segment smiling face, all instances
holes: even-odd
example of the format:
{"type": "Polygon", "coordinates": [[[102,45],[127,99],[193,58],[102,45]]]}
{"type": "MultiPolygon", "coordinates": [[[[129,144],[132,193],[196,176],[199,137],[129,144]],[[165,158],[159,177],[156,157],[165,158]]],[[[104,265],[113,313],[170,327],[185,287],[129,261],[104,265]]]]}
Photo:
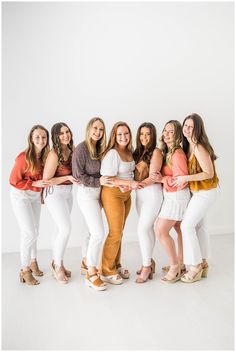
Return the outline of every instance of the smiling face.
{"type": "Polygon", "coordinates": [[[104,133],[104,127],[103,123],[98,120],[92,124],[92,125],[90,129],[89,136],[90,137],[92,141],[96,143],[98,141],[103,137],[104,133]]]}
{"type": "Polygon", "coordinates": [[[130,136],[129,129],[125,126],[119,126],[117,129],[116,136],[116,140],[117,144],[121,147],[125,147],[129,144],[130,140],[130,136]]]}
{"type": "Polygon", "coordinates": [[[163,138],[164,142],[168,145],[166,146],[170,146],[174,143],[175,137],[174,125],[172,123],[168,123],[164,128],[163,132],[162,133],[163,138]]]}
{"type": "Polygon", "coordinates": [[[184,123],[183,127],[182,131],[183,129],[183,135],[189,140],[191,140],[193,136],[194,124],[193,120],[191,119],[187,119],[184,123]]]}
{"type": "Polygon", "coordinates": [[[31,139],[32,139],[32,142],[35,148],[36,152],[41,152],[43,148],[47,145],[47,135],[46,131],[43,130],[38,128],[33,131],[31,139]]]}
{"type": "Polygon", "coordinates": [[[142,127],[140,131],[140,140],[141,144],[145,147],[150,143],[151,137],[151,133],[150,129],[146,127],[142,127]]]}
{"type": "Polygon", "coordinates": [[[68,145],[70,143],[71,139],[71,135],[70,131],[67,126],[62,126],[60,130],[59,136],[59,140],[62,146],[63,145],[68,145]]]}

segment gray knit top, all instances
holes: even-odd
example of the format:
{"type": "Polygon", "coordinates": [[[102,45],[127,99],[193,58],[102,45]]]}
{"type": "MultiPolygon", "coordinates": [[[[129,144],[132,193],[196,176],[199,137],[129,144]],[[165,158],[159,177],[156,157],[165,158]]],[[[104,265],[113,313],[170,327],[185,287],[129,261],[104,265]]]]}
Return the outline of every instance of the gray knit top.
{"type": "Polygon", "coordinates": [[[91,159],[88,149],[84,140],[82,143],[78,144],[78,145],[75,149],[72,156],[72,175],[81,182],[84,186],[89,187],[100,187],[100,182],[99,180],[101,175],[100,173],[101,161],[99,160],[95,160],[91,159]]]}

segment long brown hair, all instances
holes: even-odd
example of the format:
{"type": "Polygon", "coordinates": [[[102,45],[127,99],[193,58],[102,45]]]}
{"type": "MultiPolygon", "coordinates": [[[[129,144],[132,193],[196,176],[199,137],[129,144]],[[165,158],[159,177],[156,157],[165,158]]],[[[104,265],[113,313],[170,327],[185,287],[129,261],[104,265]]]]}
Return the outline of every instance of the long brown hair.
{"type": "Polygon", "coordinates": [[[127,150],[132,153],[133,148],[132,145],[132,134],[130,128],[126,122],[120,121],[116,123],[115,123],[111,131],[108,143],[108,145],[105,151],[103,156],[105,156],[109,150],[114,149],[118,150],[118,145],[116,141],[116,137],[117,131],[118,128],[123,126],[127,127],[128,130],[130,135],[130,140],[127,146],[126,147],[127,150]]]}
{"type": "Polygon", "coordinates": [[[53,149],[54,149],[58,157],[58,161],[59,165],[63,164],[65,160],[64,160],[62,147],[60,141],[59,137],[61,130],[62,127],[67,127],[71,135],[71,140],[69,144],[68,145],[69,151],[70,149],[70,154],[69,158],[71,158],[73,150],[74,145],[73,144],[73,136],[72,132],[66,123],[62,122],[60,122],[55,124],[54,124],[51,129],[51,137],[53,145],[53,149]]]}
{"type": "Polygon", "coordinates": [[[86,130],[86,137],[85,142],[87,146],[89,152],[90,158],[94,160],[98,160],[101,159],[104,152],[106,148],[106,131],[104,122],[101,118],[97,117],[94,117],[88,122],[86,130]],[[90,131],[92,127],[93,123],[97,122],[95,121],[98,121],[102,123],[104,128],[103,135],[101,139],[97,141],[96,145],[93,144],[90,137],[90,131]]]}
{"type": "Polygon", "coordinates": [[[160,140],[160,148],[162,152],[163,158],[166,163],[169,164],[171,161],[172,156],[175,151],[176,150],[181,148],[181,143],[183,138],[182,129],[180,122],[176,120],[169,120],[164,126],[160,140]],[[170,149],[167,145],[164,141],[163,134],[164,130],[167,125],[168,124],[172,124],[174,128],[174,142],[170,149]]]}
{"type": "Polygon", "coordinates": [[[37,160],[36,155],[35,146],[32,141],[32,137],[33,133],[36,129],[40,129],[44,131],[45,131],[47,138],[47,142],[45,146],[42,150],[40,154],[39,160],[41,161],[42,166],[44,166],[46,158],[50,148],[49,147],[49,133],[47,129],[41,125],[34,125],[31,129],[28,136],[28,146],[26,150],[25,151],[25,155],[27,167],[27,171],[29,171],[33,174],[35,173],[36,169],[37,160]]]}
{"type": "MultiPolygon", "coordinates": [[[[199,114],[193,113],[192,114],[186,117],[183,122],[182,127],[183,128],[186,121],[186,120],[191,119],[193,122],[194,126],[192,134],[192,140],[196,145],[199,144],[203,146],[208,152],[212,160],[213,161],[217,159],[217,157],[209,141],[206,133],[205,130],[203,119],[198,115],[199,114]]],[[[189,147],[189,143],[186,137],[184,135],[183,137],[183,148],[186,154],[188,153],[189,147]]]]}
{"type": "Polygon", "coordinates": [[[157,136],[156,132],[156,128],[152,123],[148,122],[143,122],[139,127],[137,131],[136,138],[136,148],[133,154],[133,157],[135,161],[135,163],[137,163],[142,160],[146,162],[149,166],[152,156],[154,149],[155,151],[156,145],[156,140],[157,136]],[[141,129],[144,128],[148,128],[150,131],[150,140],[147,146],[145,148],[141,143],[140,139],[141,129]]]}

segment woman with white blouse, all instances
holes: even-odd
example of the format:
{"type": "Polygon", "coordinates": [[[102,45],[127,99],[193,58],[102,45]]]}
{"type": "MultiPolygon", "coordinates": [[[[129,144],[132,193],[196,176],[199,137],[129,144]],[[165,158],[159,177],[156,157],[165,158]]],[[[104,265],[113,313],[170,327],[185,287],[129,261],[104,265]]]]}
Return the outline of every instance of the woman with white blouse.
{"type": "Polygon", "coordinates": [[[102,203],[108,223],[109,231],[108,235],[104,244],[101,262],[101,266],[100,270],[103,281],[113,284],[122,284],[124,279],[129,279],[129,273],[127,269],[122,268],[120,261],[121,253],[121,244],[124,226],[131,207],[131,190],[136,188],[139,183],[133,180],[133,174],[135,167],[135,163],[132,154],[132,138],[129,126],[124,122],[120,121],[113,126],[108,144],[101,166],[101,175],[109,177],[102,188],[101,197],[102,203]]]}

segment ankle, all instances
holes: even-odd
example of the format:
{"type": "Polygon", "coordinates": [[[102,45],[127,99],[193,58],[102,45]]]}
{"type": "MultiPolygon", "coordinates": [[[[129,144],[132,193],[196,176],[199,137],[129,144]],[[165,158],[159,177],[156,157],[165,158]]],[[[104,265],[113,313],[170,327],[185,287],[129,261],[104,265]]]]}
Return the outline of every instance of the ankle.
{"type": "Polygon", "coordinates": [[[31,270],[29,266],[25,267],[24,267],[20,270],[24,273],[27,272],[31,272],[31,270]]]}

